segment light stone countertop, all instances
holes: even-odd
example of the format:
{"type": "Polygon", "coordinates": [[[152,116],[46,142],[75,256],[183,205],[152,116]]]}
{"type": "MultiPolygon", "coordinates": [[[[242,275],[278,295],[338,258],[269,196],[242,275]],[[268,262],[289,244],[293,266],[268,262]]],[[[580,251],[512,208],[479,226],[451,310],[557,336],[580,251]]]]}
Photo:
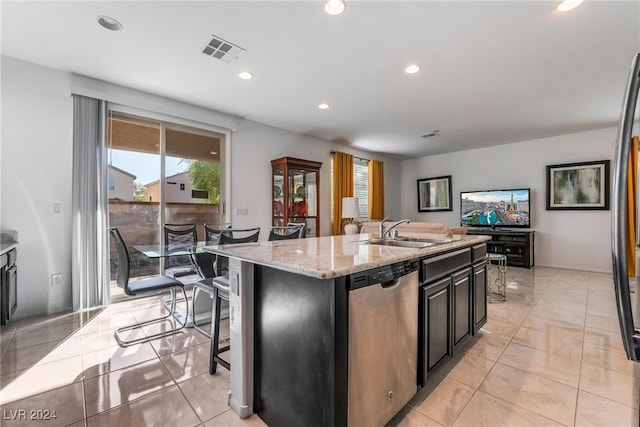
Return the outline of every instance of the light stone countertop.
{"type": "Polygon", "coordinates": [[[10,242],[6,243],[2,242],[4,243],[0,243],[0,255],[2,255],[17,247],[19,243],[15,242],[10,242]]]}
{"type": "Polygon", "coordinates": [[[263,241],[254,243],[208,246],[203,249],[210,252],[236,258],[253,263],[320,279],[330,279],[415,258],[428,256],[478,244],[491,240],[491,236],[475,235],[463,235],[452,242],[425,248],[409,248],[366,244],[362,243],[375,236],[371,234],[358,234],[346,236],[334,236],[274,241],[263,241]]]}

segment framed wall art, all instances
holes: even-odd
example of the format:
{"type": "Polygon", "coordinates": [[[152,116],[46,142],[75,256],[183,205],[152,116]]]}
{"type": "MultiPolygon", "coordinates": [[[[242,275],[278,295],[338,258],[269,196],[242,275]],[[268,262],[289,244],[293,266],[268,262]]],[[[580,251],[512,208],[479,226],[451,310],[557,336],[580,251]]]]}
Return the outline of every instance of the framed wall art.
{"type": "Polygon", "coordinates": [[[421,212],[446,211],[453,211],[452,202],[451,175],[439,177],[420,179],[417,180],[418,201],[418,211],[421,212]]]}
{"type": "Polygon", "coordinates": [[[546,199],[546,210],[609,210],[610,202],[610,187],[609,160],[553,165],[546,166],[547,201],[546,199]]]}

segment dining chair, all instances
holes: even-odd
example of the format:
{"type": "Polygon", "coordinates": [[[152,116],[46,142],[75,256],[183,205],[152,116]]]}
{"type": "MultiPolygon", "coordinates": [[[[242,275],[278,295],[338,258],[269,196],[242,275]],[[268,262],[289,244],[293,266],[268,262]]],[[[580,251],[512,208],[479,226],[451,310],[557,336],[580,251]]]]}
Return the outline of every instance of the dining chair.
{"type": "Polygon", "coordinates": [[[286,227],[299,227],[299,234],[300,234],[299,238],[305,238],[306,226],[306,222],[288,222],[286,227]]]}
{"type": "MultiPolygon", "coordinates": [[[[220,234],[219,245],[230,244],[251,243],[258,242],[260,230],[260,227],[253,227],[255,228],[241,229],[228,229],[222,230],[220,234]]],[[[225,275],[228,271],[228,258],[224,256],[218,256],[216,262],[216,276],[219,277],[225,275]]]]}
{"type": "Polygon", "coordinates": [[[232,229],[231,223],[221,224],[213,224],[205,223],[204,226],[205,242],[206,240],[207,245],[211,245],[218,244],[220,234],[222,230],[232,229]]]}
{"type": "MultiPolygon", "coordinates": [[[[219,348],[219,338],[222,301],[229,301],[229,285],[228,258],[217,254],[216,258],[217,276],[212,278],[203,279],[194,284],[194,294],[193,299],[195,300],[200,291],[208,293],[212,299],[211,331],[207,332],[194,323],[194,327],[199,331],[211,338],[210,364],[209,373],[213,375],[217,369],[217,363],[229,370],[231,366],[229,362],[219,357],[219,354],[226,352],[230,349],[229,345],[219,348]]],[[[221,231],[219,239],[219,245],[258,242],[260,227],[249,229],[226,229],[221,231]]]]}
{"type": "Polygon", "coordinates": [[[130,281],[130,257],[125,243],[117,227],[112,227],[110,231],[115,243],[118,258],[117,263],[117,274],[116,281],[117,285],[123,289],[126,295],[133,296],[145,293],[157,293],[161,291],[170,291],[171,297],[171,302],[168,314],[157,318],[135,323],[117,328],[114,332],[115,338],[121,346],[126,346],[150,340],[156,338],[176,333],[185,327],[189,314],[189,305],[186,304],[186,314],[181,322],[177,321],[178,325],[167,330],[137,338],[126,339],[121,336],[122,332],[143,328],[141,327],[161,323],[166,321],[170,322],[176,312],[177,300],[177,290],[181,291],[185,302],[187,297],[184,287],[184,284],[177,280],[163,275],[132,281],[130,281]]]}
{"type": "MultiPolygon", "coordinates": [[[[216,269],[215,265],[216,257],[214,254],[207,252],[195,252],[193,255],[195,267],[200,277],[198,280],[215,276],[216,269]]],[[[217,245],[219,240],[220,233],[222,230],[231,228],[231,224],[212,224],[204,223],[204,230],[205,244],[206,246],[217,245]]]]}
{"type": "Polygon", "coordinates": [[[164,224],[164,242],[166,251],[169,255],[165,259],[165,275],[176,279],[188,284],[194,281],[202,278],[199,273],[198,269],[193,256],[189,255],[170,255],[173,252],[178,252],[191,251],[197,244],[197,233],[195,224],[164,224]]]}
{"type": "Polygon", "coordinates": [[[271,241],[278,240],[282,240],[297,239],[301,238],[301,231],[302,227],[298,226],[290,226],[286,227],[273,227],[270,232],[268,240],[271,241]]]}

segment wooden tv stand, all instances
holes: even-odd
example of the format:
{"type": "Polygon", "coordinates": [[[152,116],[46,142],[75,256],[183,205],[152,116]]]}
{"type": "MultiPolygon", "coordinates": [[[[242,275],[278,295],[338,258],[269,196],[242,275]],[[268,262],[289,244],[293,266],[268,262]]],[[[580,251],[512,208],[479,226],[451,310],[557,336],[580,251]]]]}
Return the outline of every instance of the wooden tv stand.
{"type": "Polygon", "coordinates": [[[503,254],[507,256],[507,265],[512,266],[530,268],[534,266],[534,230],[528,230],[494,229],[488,228],[468,228],[468,234],[477,235],[488,235],[492,237],[492,241],[487,241],[487,253],[503,254]]]}

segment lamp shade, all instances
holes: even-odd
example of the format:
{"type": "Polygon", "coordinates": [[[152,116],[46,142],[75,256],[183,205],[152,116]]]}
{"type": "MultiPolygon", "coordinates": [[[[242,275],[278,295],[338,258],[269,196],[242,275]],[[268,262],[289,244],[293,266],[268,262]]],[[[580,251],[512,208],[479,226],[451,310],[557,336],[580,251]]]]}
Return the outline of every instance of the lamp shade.
{"type": "Polygon", "coordinates": [[[359,202],[358,198],[352,197],[343,197],[342,200],[342,218],[360,218],[359,202]]]}

